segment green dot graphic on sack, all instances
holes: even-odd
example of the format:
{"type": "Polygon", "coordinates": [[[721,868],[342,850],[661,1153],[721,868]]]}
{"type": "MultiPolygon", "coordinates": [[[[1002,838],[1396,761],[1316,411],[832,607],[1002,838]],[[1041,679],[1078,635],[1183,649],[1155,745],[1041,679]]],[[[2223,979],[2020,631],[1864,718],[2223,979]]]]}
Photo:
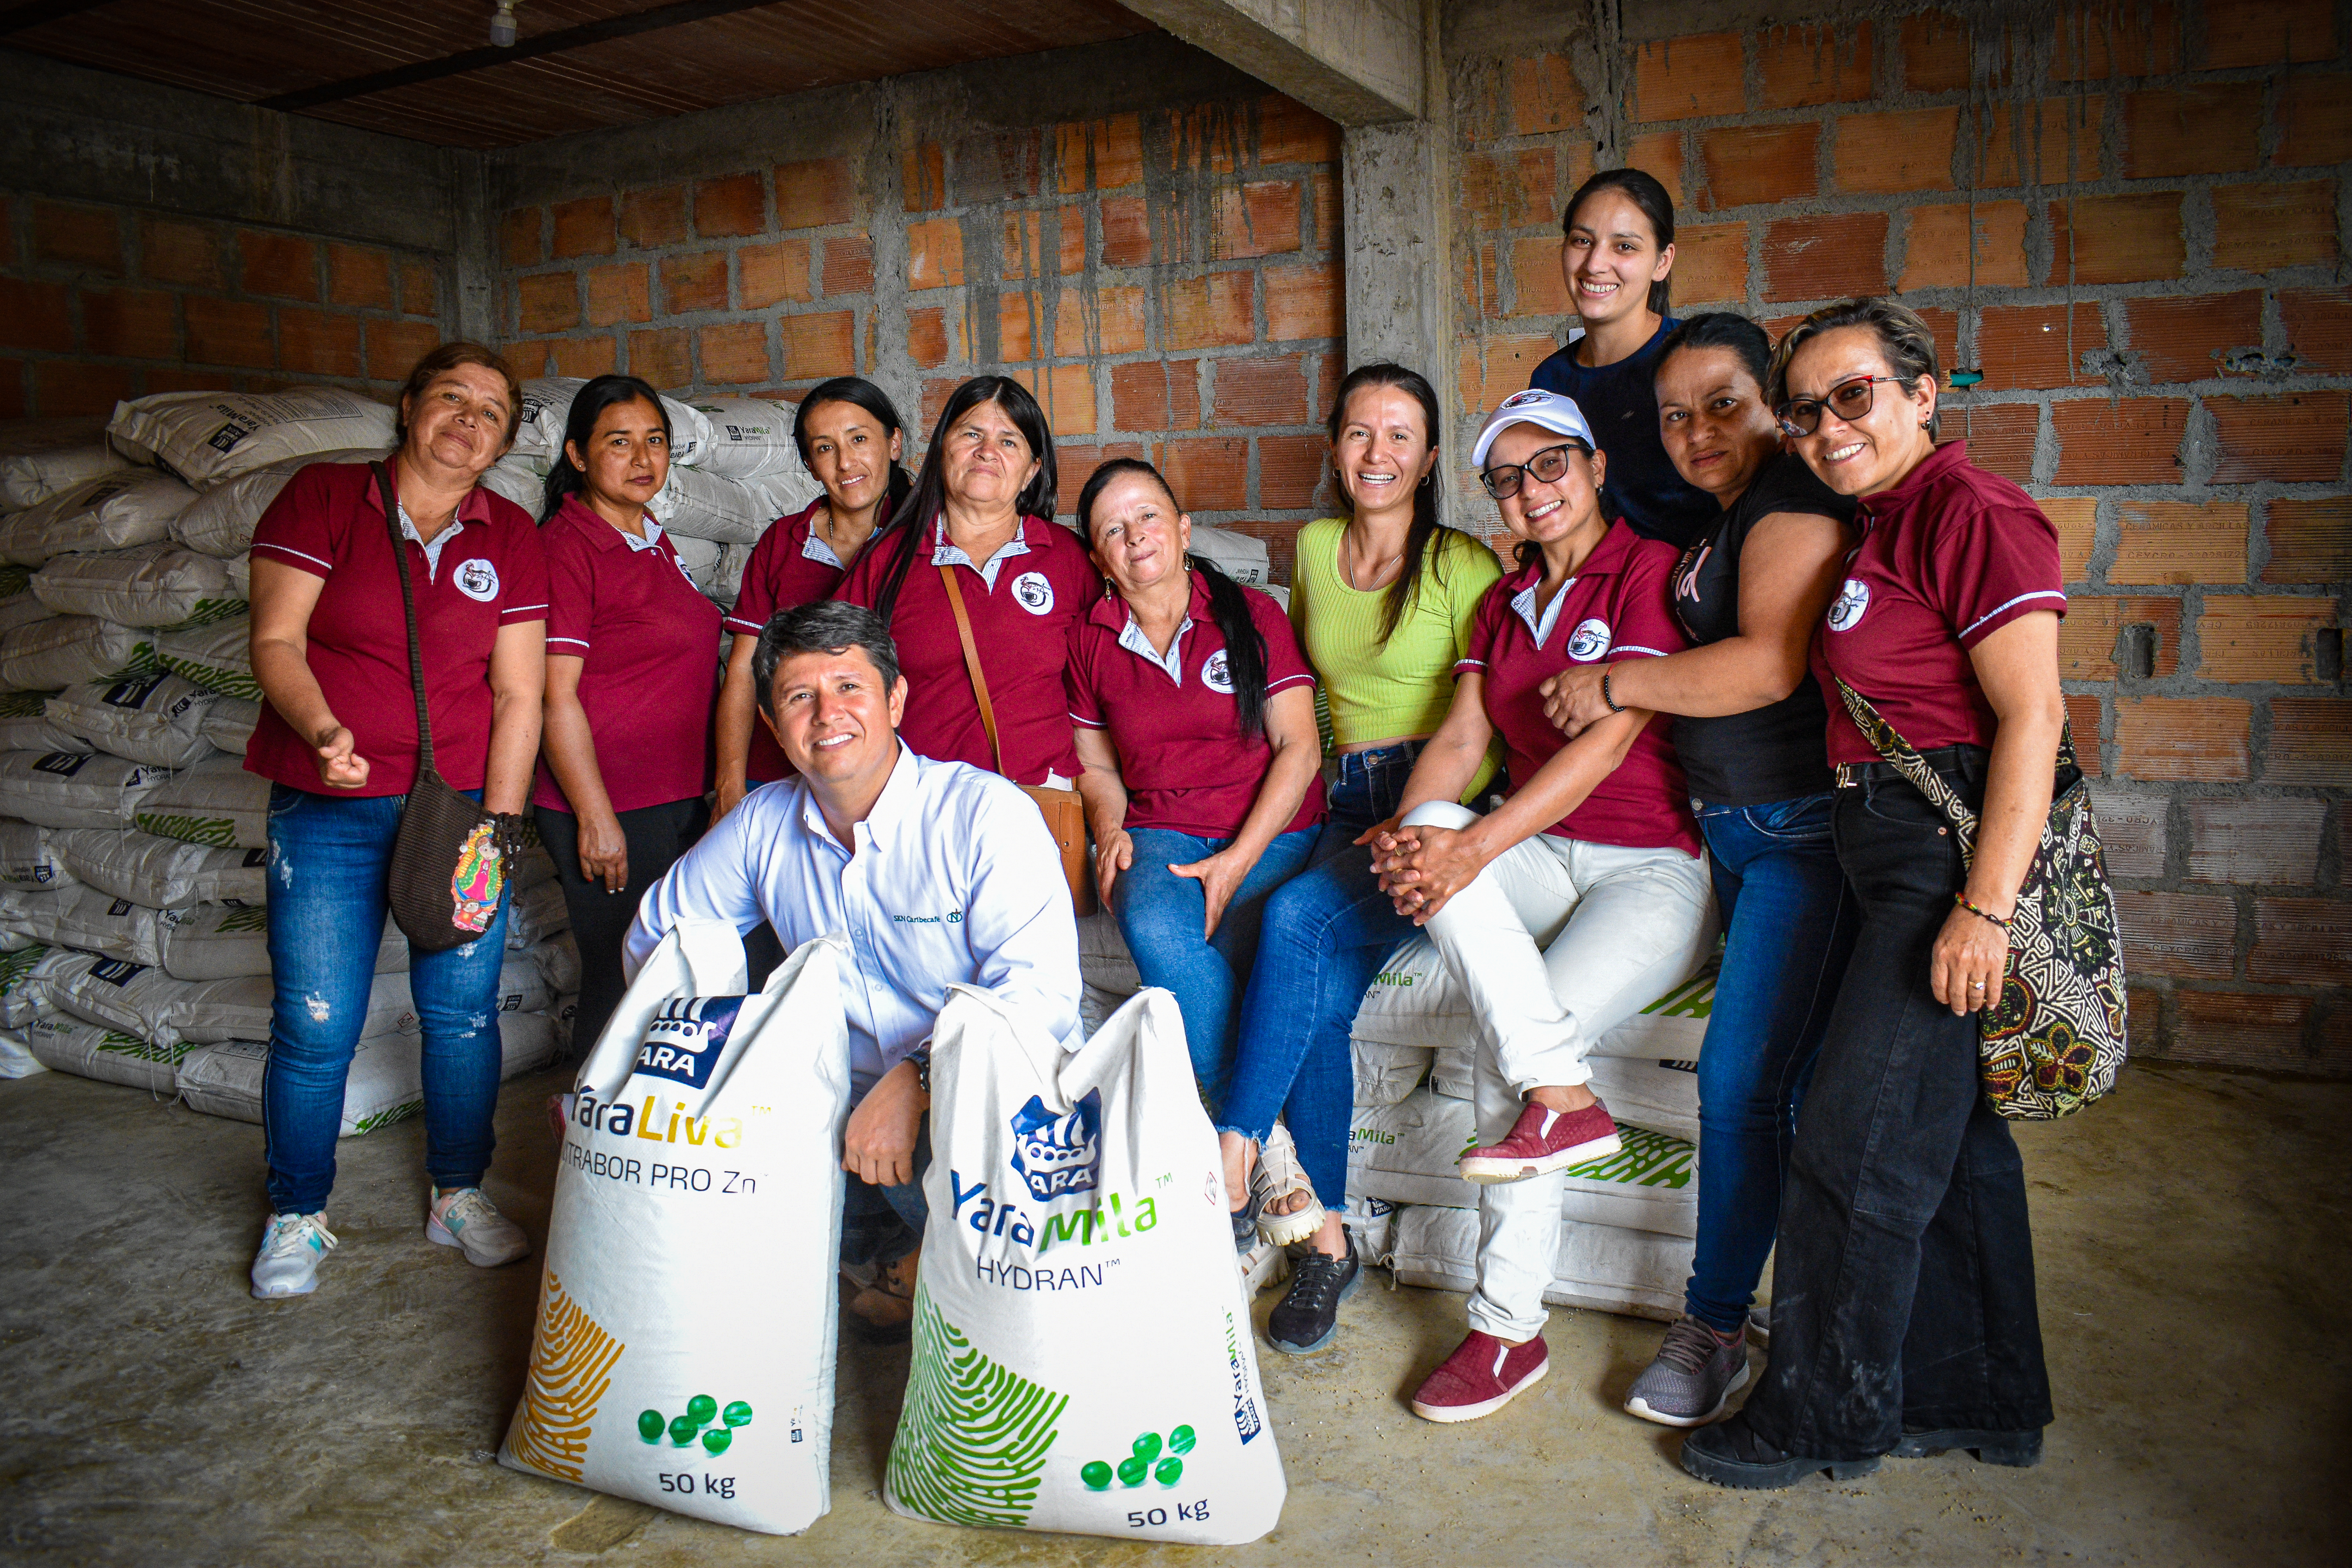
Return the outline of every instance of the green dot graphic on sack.
{"type": "Polygon", "coordinates": [[[1131,1451],[1134,1456],[1149,1462],[1158,1457],[1162,1447],[1162,1440],[1157,1433],[1146,1432],[1136,1438],[1131,1446],[1131,1451]]]}
{"type": "Polygon", "coordinates": [[[1162,1486],[1173,1486],[1180,1480],[1183,1470],[1183,1460],[1171,1456],[1160,1459],[1154,1468],[1154,1477],[1162,1486]]]}
{"type": "Polygon", "coordinates": [[[727,1426],[731,1428],[746,1426],[751,1423],[753,1416],[752,1407],[747,1402],[736,1401],[728,1405],[723,1413],[723,1419],[727,1426]]]}
{"type": "Polygon", "coordinates": [[[702,1446],[710,1455],[717,1456],[725,1452],[732,1442],[733,1429],[722,1426],[702,1432],[701,1436],[702,1446]]]}
{"type": "Polygon", "coordinates": [[[649,1409],[641,1413],[637,1419],[637,1426],[642,1440],[648,1444],[657,1444],[667,1426],[665,1419],[657,1410],[649,1409]]]}
{"type": "Polygon", "coordinates": [[[675,1445],[681,1447],[688,1446],[692,1442],[698,1429],[697,1425],[689,1416],[682,1415],[669,1421],[668,1430],[675,1445]]]}
{"type": "Polygon", "coordinates": [[[1098,1491],[1108,1489],[1114,1477],[1112,1467],[1104,1461],[1096,1460],[1086,1463],[1081,1469],[1081,1479],[1087,1489],[1098,1491]]]}
{"type": "Polygon", "coordinates": [[[1140,1457],[1132,1457],[1120,1462],[1117,1468],[1117,1475],[1124,1486],[1130,1487],[1140,1486],[1148,1476],[1150,1468],[1149,1462],[1140,1457]]]}
{"type": "Polygon", "coordinates": [[[1197,1439],[1194,1429],[1189,1426],[1179,1426],[1170,1433],[1167,1444],[1168,1450],[1174,1455],[1189,1454],[1194,1447],[1197,1439]]]}
{"type": "Polygon", "coordinates": [[[685,1413],[698,1428],[709,1425],[717,1417],[719,1411],[718,1402],[708,1394],[697,1394],[688,1399],[685,1413]]]}

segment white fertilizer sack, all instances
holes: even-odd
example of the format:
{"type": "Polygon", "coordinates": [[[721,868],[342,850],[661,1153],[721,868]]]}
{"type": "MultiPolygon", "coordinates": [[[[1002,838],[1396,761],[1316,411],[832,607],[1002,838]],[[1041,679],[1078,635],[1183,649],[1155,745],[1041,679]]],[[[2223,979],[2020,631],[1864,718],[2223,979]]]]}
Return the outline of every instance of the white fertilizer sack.
{"type": "Polygon", "coordinates": [[[1587,1058],[1592,1075],[1587,1086],[1599,1096],[1618,1122],[1653,1131],[1693,1142],[1697,1142],[1699,1104],[1696,1062],[1664,1061],[1595,1055],[1587,1058]]]}
{"type": "MultiPolygon", "coordinates": [[[[1664,1321],[1681,1317],[1685,1287],[1689,1276],[1694,1244],[1685,1237],[1564,1220],[1554,1264],[1554,1283],[1544,1292],[1545,1302],[1664,1321]]],[[[1464,1291],[1474,1289],[1480,1220],[1475,1211],[1449,1208],[1410,1208],[1401,1212],[1396,1229],[1392,1266],[1398,1283],[1464,1291]]]]}
{"type": "Polygon", "coordinates": [[[98,753],[76,751],[42,753],[24,752],[0,752],[0,815],[54,828],[118,828],[130,826],[141,803],[169,776],[167,770],[98,753]]]}
{"type": "Polygon", "coordinates": [[[581,962],[575,940],[567,932],[550,937],[529,948],[525,953],[538,968],[550,991],[558,996],[572,995],[579,990],[581,973],[581,962]]]}
{"type": "Polygon", "coordinates": [[[708,420],[709,444],[695,458],[697,465],[710,472],[740,481],[803,471],[792,432],[795,416],[793,405],[759,398],[714,396],[696,399],[692,406],[708,420]]]}
{"type": "Polygon", "coordinates": [[[259,519],[297,471],[313,463],[356,463],[378,460],[388,453],[387,447],[310,453],[257,468],[206,490],[173,521],[172,537],[191,550],[216,558],[241,557],[249,548],[259,519]]]}
{"type": "Polygon", "coordinates": [[[66,952],[43,966],[40,984],[47,998],[61,1011],[89,1023],[142,1037],[156,1045],[171,1046],[186,1038],[182,1026],[196,1021],[202,1000],[193,994],[201,990],[151,965],[85,952],[66,952]]]}
{"type": "MultiPolygon", "coordinates": [[[[419,1041],[411,1036],[378,1035],[358,1040],[345,1083],[338,1136],[359,1136],[420,1113],[423,1108],[419,1041]]],[[[181,1100],[199,1112],[255,1123],[262,1121],[262,1086],[269,1052],[266,1041],[239,1039],[187,1049],[173,1080],[181,1100]]]]}
{"type": "Polygon", "coordinates": [[[0,634],[34,621],[48,618],[54,613],[30,592],[30,574],[20,567],[6,570],[23,574],[23,586],[0,600],[0,634]]]}
{"type": "Polygon", "coordinates": [[[144,793],[135,808],[135,826],[152,835],[221,847],[268,848],[268,809],[271,784],[268,779],[246,771],[240,755],[215,755],[180,772],[144,793]]]}
{"type": "MultiPolygon", "coordinates": [[[[241,616],[203,626],[173,628],[155,634],[152,657],[165,668],[206,689],[258,703],[264,696],[250,667],[250,616],[241,616]]],[[[5,658],[5,641],[0,638],[0,658],[5,658]]],[[[0,676],[5,676],[5,663],[0,663],[0,676]]]]}
{"type": "Polygon", "coordinates": [[[49,847],[73,878],[110,895],[160,910],[177,910],[200,903],[259,905],[266,899],[268,850],[216,847],[162,837],[137,829],[50,830],[49,847]]]}
{"type": "Polygon", "coordinates": [[[921,1253],[911,1365],[884,1495],[894,1511],[939,1522],[1214,1545],[1254,1542],[1276,1525],[1286,1481],[1258,1378],[1250,1311],[1234,1263],[1216,1138],[1200,1105],[1174,997],[1160,988],[1141,991],[1075,1052],[982,990],[953,985],[934,1035],[931,1163],[923,1183],[930,1215],[921,1253]],[[1106,1353],[1105,1331],[1144,1353],[1106,1353]]]}
{"type": "Polygon", "coordinates": [[[838,971],[849,950],[840,936],[805,942],[750,996],[741,939],[724,922],[691,921],[675,929],[647,960],[580,1073],[561,1152],[530,1372],[499,1458],[507,1466],[744,1530],[791,1534],[811,1526],[829,1507],[842,1176],[838,1163],[851,1084],[838,971]]]}
{"type": "MultiPolygon", "coordinates": [[[[205,903],[166,911],[158,921],[161,961],[164,968],[182,980],[195,981],[267,975],[270,973],[266,905],[258,904],[205,903]]],[[[380,975],[404,972],[410,963],[410,951],[396,924],[387,920],[378,948],[373,971],[380,975]]],[[[266,875],[268,851],[217,850],[214,855],[260,855],[266,875]]]]}
{"type": "Polygon", "coordinates": [[[1357,1108],[1352,1121],[1348,1189],[1350,1196],[1375,1197],[1398,1205],[1427,1205],[1475,1208],[1478,1188],[1459,1175],[1459,1155],[1477,1142],[1475,1109],[1468,1101],[1442,1095],[1423,1085],[1393,1105],[1357,1108]]]}
{"type": "Polygon", "coordinates": [[[674,533],[669,536],[681,567],[698,590],[708,595],[728,547],[716,542],[674,533]]]}
{"type": "Polygon", "coordinates": [[[50,723],[89,747],[125,759],[163,768],[185,768],[213,754],[214,748],[203,732],[203,721],[216,697],[172,673],[161,670],[110,681],[88,682],[64,689],[46,702],[45,712],[50,723]]]}
{"type": "Polygon", "coordinates": [[[1192,531],[1188,554],[1209,562],[1235,582],[1261,588],[1267,584],[1270,573],[1270,554],[1265,542],[1234,530],[1196,523],[1192,531]]]}
{"type": "Polygon", "coordinates": [[[483,488],[520,507],[536,521],[545,505],[545,479],[543,474],[509,455],[492,465],[478,481],[483,488]]]}
{"type": "MultiPolygon", "coordinates": [[[[586,379],[571,377],[542,377],[524,380],[520,424],[514,443],[501,461],[522,460],[544,474],[562,454],[571,405],[586,379]]],[[[670,426],[670,450],[673,466],[698,463],[710,440],[709,422],[696,407],[666,395],[661,400],[670,426]]]]}
{"type": "Polygon", "coordinates": [[[0,956],[0,1026],[18,1030],[56,1009],[43,983],[44,971],[67,955],[61,952],[36,944],[0,956]]]}
{"type": "Polygon", "coordinates": [[[89,439],[90,426],[77,421],[71,428],[39,433],[31,440],[17,439],[18,432],[11,428],[11,446],[17,448],[0,458],[0,511],[14,511],[33,507],[65,490],[131,466],[100,439],[89,439]]]}
{"type": "Polygon", "coordinates": [[[1,906],[0,923],[37,942],[122,959],[134,963],[152,964],[161,963],[159,912],[84,885],[73,885],[55,890],[10,889],[1,906]]]}
{"type": "Polygon", "coordinates": [[[260,715],[260,703],[242,699],[215,695],[215,700],[205,714],[201,728],[205,739],[220,751],[241,756],[245,753],[260,715]]]}
{"type": "Polygon", "coordinates": [[[158,1046],[137,1036],[96,1025],[62,1013],[31,1022],[22,1032],[32,1055],[46,1068],[93,1079],[143,1089],[159,1095],[173,1091],[177,1066],[188,1048],[183,1042],[158,1046]]]}
{"type": "Polygon", "coordinates": [[[1081,974],[1086,983],[1122,998],[1134,994],[1141,986],[1140,977],[1115,916],[1107,908],[1076,921],[1081,974]]]}
{"type": "Polygon", "coordinates": [[[0,884],[26,889],[53,889],[68,885],[77,880],[50,830],[26,821],[0,818],[0,884]]]}
{"type": "MultiPolygon", "coordinates": [[[[198,1044],[268,1038],[272,1029],[274,986],[268,975],[184,983],[173,1023],[183,1039],[198,1044]]],[[[418,1033],[413,1011],[412,995],[404,973],[380,973],[373,980],[360,1030],[362,1038],[418,1033]]]]}
{"type": "Polygon", "coordinates": [[[745,545],[753,543],[777,514],[769,510],[766,496],[736,480],[673,461],[667,482],[646,506],[666,530],[677,535],[745,545]]]}
{"type": "Polygon", "coordinates": [[[221,562],[164,542],[104,553],[79,553],[58,556],[33,575],[30,588],[40,601],[60,615],[89,615],[132,627],[176,626],[190,622],[208,623],[246,613],[245,600],[231,590],[227,571],[221,562]]]}
{"type": "Polygon", "coordinates": [[[109,552],[167,541],[173,521],[196,500],[195,491],[170,476],[142,469],[123,469],[72,488],[26,510],[0,517],[0,558],[32,567],[75,552],[109,552]]]}
{"type": "Polygon", "coordinates": [[[1391,1105],[1402,1101],[1428,1076],[1433,1053],[1425,1048],[1358,1038],[1351,1042],[1354,1069],[1354,1104],[1360,1108],[1391,1105]]]}
{"type": "Polygon", "coordinates": [[[201,491],[257,468],[289,459],[358,448],[388,449],[395,443],[394,409],[349,389],[311,386],[265,395],[208,392],[159,394],[118,404],[107,430],[116,446],[130,455],[157,463],[201,491]]]}
{"type": "Polygon", "coordinates": [[[110,679],[152,668],[158,658],[157,634],[85,616],[58,616],[25,624],[0,635],[0,685],[17,690],[53,690],[93,679],[110,679]]]}
{"type": "Polygon", "coordinates": [[[29,714],[0,712],[0,752],[20,751],[39,753],[57,751],[79,752],[88,749],[88,742],[50,724],[45,715],[47,693],[15,692],[0,695],[0,704],[14,704],[28,701],[35,710],[29,714]]]}
{"type": "Polygon", "coordinates": [[[711,570],[709,581],[703,590],[705,595],[723,608],[730,609],[740,595],[741,581],[752,546],[729,543],[721,547],[719,554],[711,570]]]}
{"type": "Polygon", "coordinates": [[[240,554],[223,560],[223,566],[230,584],[230,590],[237,599],[250,601],[250,561],[248,555],[240,554]]]}
{"type": "Polygon", "coordinates": [[[569,930],[570,917],[561,885],[551,879],[513,892],[509,898],[505,941],[508,948],[519,951],[534,947],[555,934],[569,930]]]}
{"type": "Polygon", "coordinates": [[[0,1028],[0,1080],[17,1079],[49,1071],[32,1053],[21,1028],[0,1028]]]}
{"type": "MultiPolygon", "coordinates": [[[[1446,1058],[1444,1047],[1465,1053],[1479,1037],[1468,1000],[1448,973],[1433,942],[1415,936],[1391,953],[1366,992],[1351,1027],[1356,1039],[1442,1050],[1432,1075],[1445,1080],[1447,1091],[1465,1098],[1469,1092],[1467,1055],[1446,1058]]],[[[1712,958],[1696,974],[1601,1036],[1591,1047],[1589,1055],[1696,1061],[1713,997],[1716,970],[1712,958]]]]}

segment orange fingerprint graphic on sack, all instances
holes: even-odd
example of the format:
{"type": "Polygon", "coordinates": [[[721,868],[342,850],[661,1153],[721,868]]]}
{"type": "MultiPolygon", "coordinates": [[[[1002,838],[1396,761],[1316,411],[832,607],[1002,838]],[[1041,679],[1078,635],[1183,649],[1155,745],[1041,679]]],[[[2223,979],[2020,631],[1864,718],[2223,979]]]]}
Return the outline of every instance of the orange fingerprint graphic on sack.
{"type": "Polygon", "coordinates": [[[495,917],[505,878],[503,861],[493,825],[486,822],[476,826],[460,847],[452,884],[454,909],[452,922],[457,929],[479,932],[486,931],[495,917]]]}
{"type": "Polygon", "coordinates": [[[581,1481],[591,1427],[600,1402],[609,1387],[613,1367],[625,1348],[568,1297],[551,1270],[547,1278],[524,1397],[517,1410],[506,1447],[514,1460],[535,1470],[575,1483],[581,1481]]]}

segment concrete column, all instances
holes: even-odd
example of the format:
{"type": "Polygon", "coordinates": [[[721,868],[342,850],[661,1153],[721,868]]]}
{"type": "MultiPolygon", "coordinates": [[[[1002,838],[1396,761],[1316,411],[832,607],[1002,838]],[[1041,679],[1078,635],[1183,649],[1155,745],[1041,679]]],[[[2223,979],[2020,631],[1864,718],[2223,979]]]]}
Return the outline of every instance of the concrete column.
{"type": "Polygon", "coordinates": [[[1449,287],[1453,174],[1446,86],[1439,44],[1439,0],[1423,0],[1423,116],[1410,121],[1351,126],[1343,142],[1342,237],[1345,247],[1346,341],[1349,366],[1386,359],[1417,371],[1435,385],[1446,416],[1443,428],[1450,435],[1460,413],[1453,362],[1454,290],[1449,287]]]}

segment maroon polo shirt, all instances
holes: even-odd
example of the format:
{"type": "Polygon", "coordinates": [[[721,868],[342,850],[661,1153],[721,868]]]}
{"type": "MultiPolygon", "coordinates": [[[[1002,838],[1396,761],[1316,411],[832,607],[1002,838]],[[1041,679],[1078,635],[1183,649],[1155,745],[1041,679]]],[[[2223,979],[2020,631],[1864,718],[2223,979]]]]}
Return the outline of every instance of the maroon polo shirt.
{"type": "MultiPolygon", "coordinates": [[[[749,556],[735,605],[723,622],[729,632],[755,637],[777,613],[833,596],[843,577],[844,568],[828,542],[814,531],[814,518],[826,502],[822,495],[799,512],[777,520],[767,528],[749,556]]],[[[747,759],[747,781],[753,784],[790,777],[793,771],[768,728],[755,714],[747,759]]]]}
{"type": "MultiPolygon", "coordinates": [[[[338,721],[354,733],[357,752],[371,763],[368,783],[349,795],[376,796],[406,794],[415,779],[417,737],[402,596],[392,543],[371,465],[318,463],[297,471],[256,525],[253,552],[324,579],[307,628],[307,661],[338,721]]],[[[503,626],[548,618],[548,573],[539,531],[522,509],[478,486],[460,504],[457,522],[440,537],[437,566],[415,541],[403,541],[415,601],[437,771],[456,789],[482,785],[494,703],[488,673],[496,637],[503,626]]],[[[266,701],[246,754],[246,769],[299,789],[325,794],[312,749],[266,701]]]]}
{"type": "Polygon", "coordinates": [[[1827,753],[1831,764],[1876,761],[1879,755],[1845,711],[1836,681],[1842,677],[1916,749],[1925,751],[1963,743],[1990,748],[1998,722],[1977,679],[1969,652],[1986,637],[2026,614],[2066,610],[2056,529],[2021,489],[1966,461],[1965,440],[1940,447],[1892,489],[1862,498],[1856,515],[1861,540],[1848,558],[1844,581],[1812,646],[1811,661],[1828,705],[1827,753]]]}
{"type": "MultiPolygon", "coordinates": [[[[971,684],[955,620],[937,563],[950,553],[999,729],[1005,775],[1022,785],[1042,784],[1050,772],[1075,781],[1080,770],[1073,743],[1064,678],[1070,627],[1103,593],[1101,580],[1075,533],[1039,517],[1026,517],[1013,538],[994,558],[994,584],[944,540],[936,523],[921,536],[895,608],[890,626],[910,692],[899,734],[915,753],[938,761],[960,761],[995,772],[995,763],[971,684]]],[[[872,607],[898,542],[887,536],[868,543],[836,591],[837,599],[872,607]]]]}
{"type": "MultiPolygon", "coordinates": [[[[1187,609],[1163,663],[1134,620],[1127,603],[1114,594],[1096,600],[1071,631],[1066,683],[1070,719],[1079,726],[1108,732],[1129,798],[1125,826],[1165,828],[1209,838],[1230,838],[1239,832],[1257,800],[1274,755],[1267,739],[1244,737],[1228,664],[1228,645],[1214,620],[1203,578],[1194,571],[1187,609]]],[[[1286,615],[1270,596],[1244,586],[1243,594],[1266,651],[1265,694],[1315,684],[1286,615]]],[[[1321,780],[1315,778],[1285,832],[1314,826],[1324,816],[1321,780]]]]}
{"type": "MultiPolygon", "coordinates": [[[[1514,794],[1568,742],[1544,714],[1540,682],[1570,665],[1665,656],[1689,646],[1671,606],[1671,576],[1678,556],[1675,546],[1636,535],[1622,520],[1616,522],[1539,617],[1533,602],[1544,571],[1542,561],[1507,574],[1486,593],[1475,617],[1466,656],[1454,670],[1482,674],[1485,712],[1506,742],[1514,794]]],[[[1669,742],[1666,725],[1654,719],[1636,739],[1622,762],[1568,816],[1544,831],[1554,836],[1626,847],[1676,847],[1696,858],[1702,847],[1687,802],[1685,776],[1669,742]]]]}
{"type": "MultiPolygon", "coordinates": [[[[637,546],[574,495],[542,528],[549,579],[548,653],[583,658],[578,694],[594,742],[598,764],[614,811],[629,811],[700,796],[709,788],[710,719],[716,689],[719,611],[691,584],[667,533],[637,546]]],[[[532,795],[533,804],[569,813],[573,810],[542,754],[532,795]]]]}

